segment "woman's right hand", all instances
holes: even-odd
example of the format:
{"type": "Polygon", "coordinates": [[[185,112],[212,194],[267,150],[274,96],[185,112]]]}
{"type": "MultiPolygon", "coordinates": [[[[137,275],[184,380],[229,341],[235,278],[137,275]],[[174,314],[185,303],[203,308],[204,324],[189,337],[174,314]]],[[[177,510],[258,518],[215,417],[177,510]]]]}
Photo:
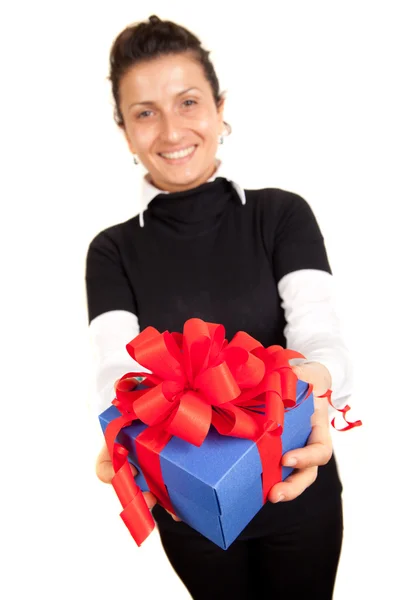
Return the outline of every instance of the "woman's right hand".
{"type": "MultiPolygon", "coordinates": [[[[111,459],[108,450],[107,446],[105,442],[96,460],[96,475],[102,482],[110,484],[115,472],[113,468],[111,459]]],[[[143,495],[150,510],[154,507],[157,502],[156,497],[150,492],[143,492],[143,495]]],[[[133,465],[129,463],[134,478],[138,473],[137,469],[133,465]]],[[[169,513],[175,521],[179,521],[180,519],[171,513],[169,513]]]]}

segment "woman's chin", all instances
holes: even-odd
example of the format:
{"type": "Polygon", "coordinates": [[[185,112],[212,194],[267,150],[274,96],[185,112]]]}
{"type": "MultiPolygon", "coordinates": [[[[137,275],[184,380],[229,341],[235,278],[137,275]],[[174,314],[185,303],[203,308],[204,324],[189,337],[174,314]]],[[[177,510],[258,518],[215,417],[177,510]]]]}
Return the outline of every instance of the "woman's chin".
{"type": "Polygon", "coordinates": [[[169,187],[172,189],[178,189],[181,187],[185,188],[192,187],[200,185],[201,181],[202,173],[193,169],[182,170],[182,171],[173,173],[169,172],[163,172],[158,174],[153,180],[159,182],[154,184],[161,189],[166,189],[166,191],[169,187]]]}
{"type": "MultiPolygon", "coordinates": [[[[186,163],[170,165],[161,157],[157,156],[157,160],[153,163],[154,169],[151,173],[151,178],[155,186],[166,191],[178,191],[182,188],[186,190],[206,182],[211,177],[210,172],[215,170],[215,164],[208,170],[204,172],[204,161],[191,160],[186,163]]],[[[194,155],[197,155],[195,150],[194,155]]]]}

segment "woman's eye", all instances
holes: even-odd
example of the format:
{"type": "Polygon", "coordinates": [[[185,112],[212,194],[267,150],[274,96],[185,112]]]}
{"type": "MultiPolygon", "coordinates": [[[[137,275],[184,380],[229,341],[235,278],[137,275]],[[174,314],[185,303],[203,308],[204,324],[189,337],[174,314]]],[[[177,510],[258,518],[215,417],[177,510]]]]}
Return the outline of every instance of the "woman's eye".
{"type": "Polygon", "coordinates": [[[144,118],[150,113],[152,112],[149,110],[147,110],[142,112],[138,115],[138,118],[144,118]]]}
{"type": "MultiPolygon", "coordinates": [[[[186,103],[191,103],[196,104],[198,103],[196,101],[191,99],[188,99],[184,101],[184,105],[186,103]]],[[[191,106],[191,104],[187,105],[189,104],[186,104],[186,106],[191,106]]]]}

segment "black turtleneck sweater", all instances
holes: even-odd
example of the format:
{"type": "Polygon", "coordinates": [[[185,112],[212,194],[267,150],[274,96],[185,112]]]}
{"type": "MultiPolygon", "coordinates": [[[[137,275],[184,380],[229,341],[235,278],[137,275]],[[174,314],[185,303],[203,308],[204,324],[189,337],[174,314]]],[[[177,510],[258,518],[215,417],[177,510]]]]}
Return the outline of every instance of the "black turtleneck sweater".
{"type": "MultiPolygon", "coordinates": [[[[150,203],[144,214],[144,227],[140,226],[138,216],[104,230],[93,239],[88,249],[86,276],[89,321],[108,311],[125,310],[137,316],[141,330],[150,325],[161,331],[182,331],[184,322],[191,317],[224,324],[228,340],[239,330],[247,331],[265,346],[276,344],[286,346],[284,334],[285,318],[276,284],[287,274],[302,269],[330,270],[322,236],[315,218],[308,204],[300,196],[278,189],[245,190],[246,204],[242,204],[232,184],[223,177],[188,191],[158,195],[150,203]]],[[[240,536],[256,536],[275,526],[281,517],[286,524],[321,509],[332,500],[337,501],[341,488],[333,458],[327,466],[319,468],[318,480],[295,501],[274,505],[267,503],[240,536]]],[[[176,523],[158,506],[152,511],[160,525],[174,529],[188,527],[182,523],[176,523]]]]}
{"type": "Polygon", "coordinates": [[[285,346],[283,331],[285,321],[276,283],[287,273],[306,268],[330,271],[322,236],[311,209],[301,197],[278,189],[246,190],[246,205],[242,204],[230,182],[223,178],[218,179],[188,191],[159,195],[152,200],[144,214],[144,227],[140,227],[138,216],[107,229],[95,237],[88,251],[86,272],[89,320],[107,311],[119,309],[133,312],[139,318],[140,330],[151,324],[161,331],[182,331],[185,320],[192,317],[224,324],[229,339],[239,330],[244,330],[265,345],[278,344],[285,346]]]}

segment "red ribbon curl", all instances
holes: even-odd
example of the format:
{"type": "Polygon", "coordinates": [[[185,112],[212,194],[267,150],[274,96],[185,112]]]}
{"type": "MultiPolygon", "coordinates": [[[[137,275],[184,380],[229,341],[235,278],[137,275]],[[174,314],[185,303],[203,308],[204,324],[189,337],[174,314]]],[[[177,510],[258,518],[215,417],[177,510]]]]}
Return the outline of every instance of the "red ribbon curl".
{"type": "Polygon", "coordinates": [[[338,431],[346,431],[362,425],[362,420],[357,420],[353,422],[347,420],[346,413],[352,408],[348,405],[345,405],[344,408],[340,409],[334,406],[331,399],[332,391],[328,389],[325,393],[317,397],[326,397],[330,405],[337,411],[342,413],[342,416],[347,425],[340,429],[336,428],[335,422],[336,418],[331,419],[331,425],[338,431]]]}

